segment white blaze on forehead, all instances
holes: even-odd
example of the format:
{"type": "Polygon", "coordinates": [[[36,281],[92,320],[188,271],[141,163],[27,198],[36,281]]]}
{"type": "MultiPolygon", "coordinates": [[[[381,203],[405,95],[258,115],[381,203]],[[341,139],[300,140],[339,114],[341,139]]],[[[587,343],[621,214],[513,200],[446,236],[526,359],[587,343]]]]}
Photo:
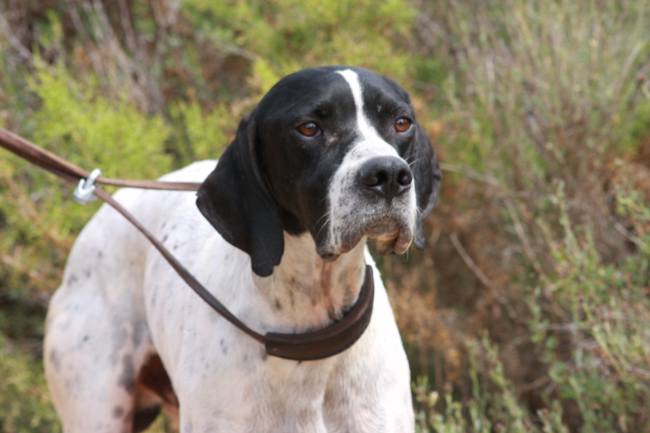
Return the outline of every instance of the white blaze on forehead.
{"type": "MultiPolygon", "coordinates": [[[[356,110],[357,126],[361,141],[366,142],[376,148],[371,151],[374,155],[392,155],[397,156],[395,149],[383,140],[370,123],[364,112],[364,103],[361,84],[357,73],[349,68],[341,71],[335,71],[339,74],[346,80],[351,90],[356,110]]],[[[370,150],[369,148],[364,150],[370,150]]]]}

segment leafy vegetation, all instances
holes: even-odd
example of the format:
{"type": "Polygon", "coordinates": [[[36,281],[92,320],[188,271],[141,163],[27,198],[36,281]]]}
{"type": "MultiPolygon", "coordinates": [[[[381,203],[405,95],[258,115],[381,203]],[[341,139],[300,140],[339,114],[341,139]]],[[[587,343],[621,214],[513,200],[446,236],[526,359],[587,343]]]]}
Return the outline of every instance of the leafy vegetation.
{"type": "MultiPolygon", "coordinates": [[[[278,78],[299,68],[323,64],[351,64],[371,68],[396,79],[410,91],[419,117],[440,155],[445,173],[441,202],[427,226],[430,245],[403,258],[379,258],[411,362],[419,432],[650,432],[650,190],[650,7],[647,2],[478,0],[425,2],[413,0],[319,2],[314,0],[241,1],[171,0],[128,2],[50,0],[46,2],[0,0],[0,124],[88,168],[100,166],[107,175],[149,179],[196,159],[217,157],[234,133],[237,123],[278,78]]],[[[43,380],[40,348],[47,300],[58,284],[66,256],[75,236],[97,206],[78,206],[69,199],[70,187],[5,153],[0,159],[0,429],[6,433],[60,431],[43,380]]],[[[160,421],[153,430],[164,431],[166,425],[160,421]]]]}

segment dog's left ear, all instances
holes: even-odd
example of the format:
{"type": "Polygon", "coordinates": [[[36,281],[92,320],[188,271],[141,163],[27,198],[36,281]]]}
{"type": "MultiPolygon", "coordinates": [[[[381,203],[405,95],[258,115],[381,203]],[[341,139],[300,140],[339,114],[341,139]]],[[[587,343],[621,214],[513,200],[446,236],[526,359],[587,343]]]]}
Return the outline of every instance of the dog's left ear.
{"type": "Polygon", "coordinates": [[[423,221],[431,212],[437,200],[439,186],[442,176],[435,153],[428,139],[420,125],[416,123],[415,141],[412,155],[408,158],[409,162],[413,160],[412,169],[415,181],[415,185],[417,205],[419,211],[417,217],[415,231],[415,246],[420,249],[424,248],[426,241],[423,228],[423,221]]]}
{"type": "Polygon", "coordinates": [[[253,113],[239,125],[236,137],[219,160],[216,168],[204,181],[197,193],[197,206],[206,219],[212,224],[224,239],[250,256],[252,269],[258,276],[268,276],[273,272],[273,268],[280,263],[284,247],[283,228],[277,205],[270,192],[258,158],[256,126],[253,113]]]}

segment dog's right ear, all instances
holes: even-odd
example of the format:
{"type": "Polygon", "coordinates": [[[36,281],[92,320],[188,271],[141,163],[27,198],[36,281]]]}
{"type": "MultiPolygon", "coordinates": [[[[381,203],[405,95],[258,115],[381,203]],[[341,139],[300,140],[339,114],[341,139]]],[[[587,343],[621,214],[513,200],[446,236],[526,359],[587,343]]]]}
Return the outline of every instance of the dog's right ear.
{"type": "Polygon", "coordinates": [[[224,239],[250,256],[252,269],[258,276],[268,276],[273,272],[273,268],[280,263],[283,252],[283,229],[278,208],[268,188],[257,157],[256,147],[257,137],[253,112],[248,118],[241,121],[235,139],[220,158],[216,168],[204,181],[197,193],[197,206],[206,219],[212,224],[224,239]]]}

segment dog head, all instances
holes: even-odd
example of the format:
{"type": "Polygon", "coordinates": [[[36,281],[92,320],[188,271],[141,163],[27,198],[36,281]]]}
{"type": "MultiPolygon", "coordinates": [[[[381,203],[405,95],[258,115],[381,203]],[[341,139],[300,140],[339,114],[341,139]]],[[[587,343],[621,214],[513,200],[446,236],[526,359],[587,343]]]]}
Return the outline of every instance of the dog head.
{"type": "Polygon", "coordinates": [[[413,240],[420,248],[424,243],[422,221],[430,212],[434,205],[441,176],[433,149],[417,122],[407,93],[391,80],[362,68],[324,67],[303,70],[283,78],[263,98],[251,114],[240,123],[236,136],[198,192],[197,205],[201,212],[227,241],[250,255],[253,271],[260,276],[270,275],[281,260],[284,248],[283,231],[293,235],[309,232],[314,240],[318,254],[325,259],[333,259],[348,251],[364,238],[375,239],[379,253],[405,253],[413,240]]]}

